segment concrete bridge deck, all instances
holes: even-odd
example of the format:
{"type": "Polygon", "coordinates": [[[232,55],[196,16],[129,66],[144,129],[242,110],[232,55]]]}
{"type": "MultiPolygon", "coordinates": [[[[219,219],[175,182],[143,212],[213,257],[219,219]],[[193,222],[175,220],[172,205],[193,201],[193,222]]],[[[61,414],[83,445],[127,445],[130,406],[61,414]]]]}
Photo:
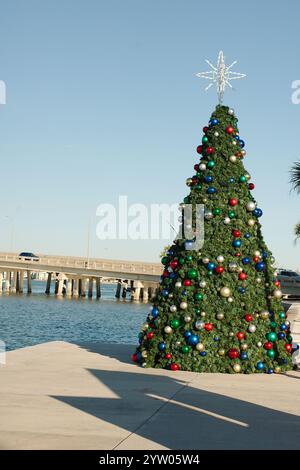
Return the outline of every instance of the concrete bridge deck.
{"type": "Polygon", "coordinates": [[[156,369],[141,369],[128,361],[134,346],[99,344],[78,345],[62,342],[52,342],[7,353],[7,364],[0,366],[0,449],[232,449],[300,449],[300,372],[295,371],[282,375],[255,374],[251,375],[201,374],[186,372],[175,372],[156,369]]]}

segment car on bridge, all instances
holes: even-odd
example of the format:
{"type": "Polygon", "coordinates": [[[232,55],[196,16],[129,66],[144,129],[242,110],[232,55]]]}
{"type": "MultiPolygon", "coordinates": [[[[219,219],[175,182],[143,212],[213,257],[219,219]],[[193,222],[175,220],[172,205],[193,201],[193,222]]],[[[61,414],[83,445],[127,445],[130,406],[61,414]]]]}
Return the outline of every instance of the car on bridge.
{"type": "Polygon", "coordinates": [[[300,297],[300,275],[296,272],[292,270],[284,269],[278,269],[277,272],[277,279],[280,283],[281,289],[284,297],[285,296],[295,296],[300,297]]]}
{"type": "Polygon", "coordinates": [[[28,252],[21,252],[19,255],[19,260],[28,261],[33,261],[37,262],[39,261],[39,257],[32,253],[28,252]]]}

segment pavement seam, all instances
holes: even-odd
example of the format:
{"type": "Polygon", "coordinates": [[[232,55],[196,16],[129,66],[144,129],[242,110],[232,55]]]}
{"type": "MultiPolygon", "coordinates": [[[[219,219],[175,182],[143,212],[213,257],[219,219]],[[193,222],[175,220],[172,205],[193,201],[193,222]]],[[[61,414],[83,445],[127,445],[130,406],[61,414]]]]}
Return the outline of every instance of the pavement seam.
{"type": "Polygon", "coordinates": [[[168,398],[144,421],[140,424],[131,432],[116,445],[112,448],[112,450],[116,450],[119,446],[127,440],[133,435],[137,433],[139,429],[140,429],[152,419],[161,409],[167,405],[174,399],[176,395],[182,391],[192,383],[192,379],[191,381],[187,382],[178,389],[173,395],[168,398]]]}

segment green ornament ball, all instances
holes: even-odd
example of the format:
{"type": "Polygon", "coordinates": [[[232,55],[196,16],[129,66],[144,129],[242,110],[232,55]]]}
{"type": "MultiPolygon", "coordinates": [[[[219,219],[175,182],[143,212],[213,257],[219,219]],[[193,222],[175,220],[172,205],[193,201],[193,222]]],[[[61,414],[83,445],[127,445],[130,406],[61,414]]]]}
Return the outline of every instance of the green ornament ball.
{"type": "Polygon", "coordinates": [[[272,359],[275,357],[275,351],[272,349],[267,351],[267,356],[272,359]]]}
{"type": "Polygon", "coordinates": [[[274,332],[270,332],[268,333],[267,333],[266,337],[268,341],[272,342],[276,341],[277,337],[276,333],[274,332]]]}
{"type": "Polygon", "coordinates": [[[247,180],[246,176],[244,175],[242,175],[239,179],[239,180],[241,183],[245,183],[247,180]]]}
{"type": "Polygon", "coordinates": [[[271,327],[274,328],[278,327],[277,326],[277,323],[273,321],[271,323],[271,327]]]}
{"type": "Polygon", "coordinates": [[[210,160],[207,164],[207,168],[211,169],[214,168],[215,164],[216,163],[212,160],[210,160]]]}
{"type": "Polygon", "coordinates": [[[188,196],[187,195],[184,199],[184,203],[186,203],[186,204],[190,202],[190,197],[188,196]]]}
{"type": "Polygon", "coordinates": [[[284,312],[280,312],[279,314],[279,318],[281,319],[285,319],[286,317],[285,313],[284,312]]]}
{"type": "Polygon", "coordinates": [[[235,218],[235,214],[236,215],[234,211],[229,211],[228,213],[228,217],[231,219],[235,218]]]}
{"type": "Polygon", "coordinates": [[[192,255],[188,255],[187,258],[188,261],[192,261],[193,259],[192,255]]]}
{"type": "Polygon", "coordinates": [[[213,209],[213,215],[216,215],[214,216],[220,215],[221,211],[220,208],[217,208],[213,209]]]}
{"type": "Polygon", "coordinates": [[[199,292],[195,294],[195,299],[201,301],[199,300],[203,300],[203,294],[200,292],[199,292]]]}
{"type": "Polygon", "coordinates": [[[199,315],[201,313],[201,309],[200,308],[196,308],[195,311],[196,315],[199,315]]]}
{"type": "Polygon", "coordinates": [[[179,257],[179,263],[182,264],[180,265],[185,264],[185,260],[182,256],[180,259],[179,257]]]}
{"type": "Polygon", "coordinates": [[[198,275],[198,274],[197,270],[193,269],[190,269],[187,274],[188,278],[191,279],[196,279],[198,275]]]}
{"type": "Polygon", "coordinates": [[[207,143],[208,141],[208,137],[207,136],[203,136],[202,141],[202,143],[207,143]]]}
{"type": "Polygon", "coordinates": [[[170,324],[173,329],[177,329],[180,325],[180,321],[177,319],[173,319],[170,324]]]}
{"type": "Polygon", "coordinates": [[[202,185],[203,184],[199,183],[195,186],[195,189],[200,190],[202,189],[202,185]]]}
{"type": "Polygon", "coordinates": [[[166,265],[168,261],[168,257],[164,256],[161,260],[161,263],[165,265],[165,263],[166,265]]]}
{"type": "Polygon", "coordinates": [[[190,348],[188,345],[184,345],[182,348],[182,352],[185,354],[189,352],[190,348]]]}

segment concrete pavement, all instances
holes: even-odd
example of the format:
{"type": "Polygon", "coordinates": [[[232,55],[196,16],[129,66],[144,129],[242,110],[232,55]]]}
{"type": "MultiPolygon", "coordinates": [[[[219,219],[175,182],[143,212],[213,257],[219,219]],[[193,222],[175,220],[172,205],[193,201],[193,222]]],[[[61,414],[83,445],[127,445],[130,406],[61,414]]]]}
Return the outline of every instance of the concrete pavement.
{"type": "Polygon", "coordinates": [[[79,345],[62,342],[52,342],[7,353],[7,364],[0,367],[0,449],[204,449],[300,449],[300,372],[290,372],[285,375],[274,375],[258,374],[253,375],[199,374],[188,372],[175,372],[156,369],[141,369],[128,360],[134,347],[126,345],[85,344],[79,345]]]}

